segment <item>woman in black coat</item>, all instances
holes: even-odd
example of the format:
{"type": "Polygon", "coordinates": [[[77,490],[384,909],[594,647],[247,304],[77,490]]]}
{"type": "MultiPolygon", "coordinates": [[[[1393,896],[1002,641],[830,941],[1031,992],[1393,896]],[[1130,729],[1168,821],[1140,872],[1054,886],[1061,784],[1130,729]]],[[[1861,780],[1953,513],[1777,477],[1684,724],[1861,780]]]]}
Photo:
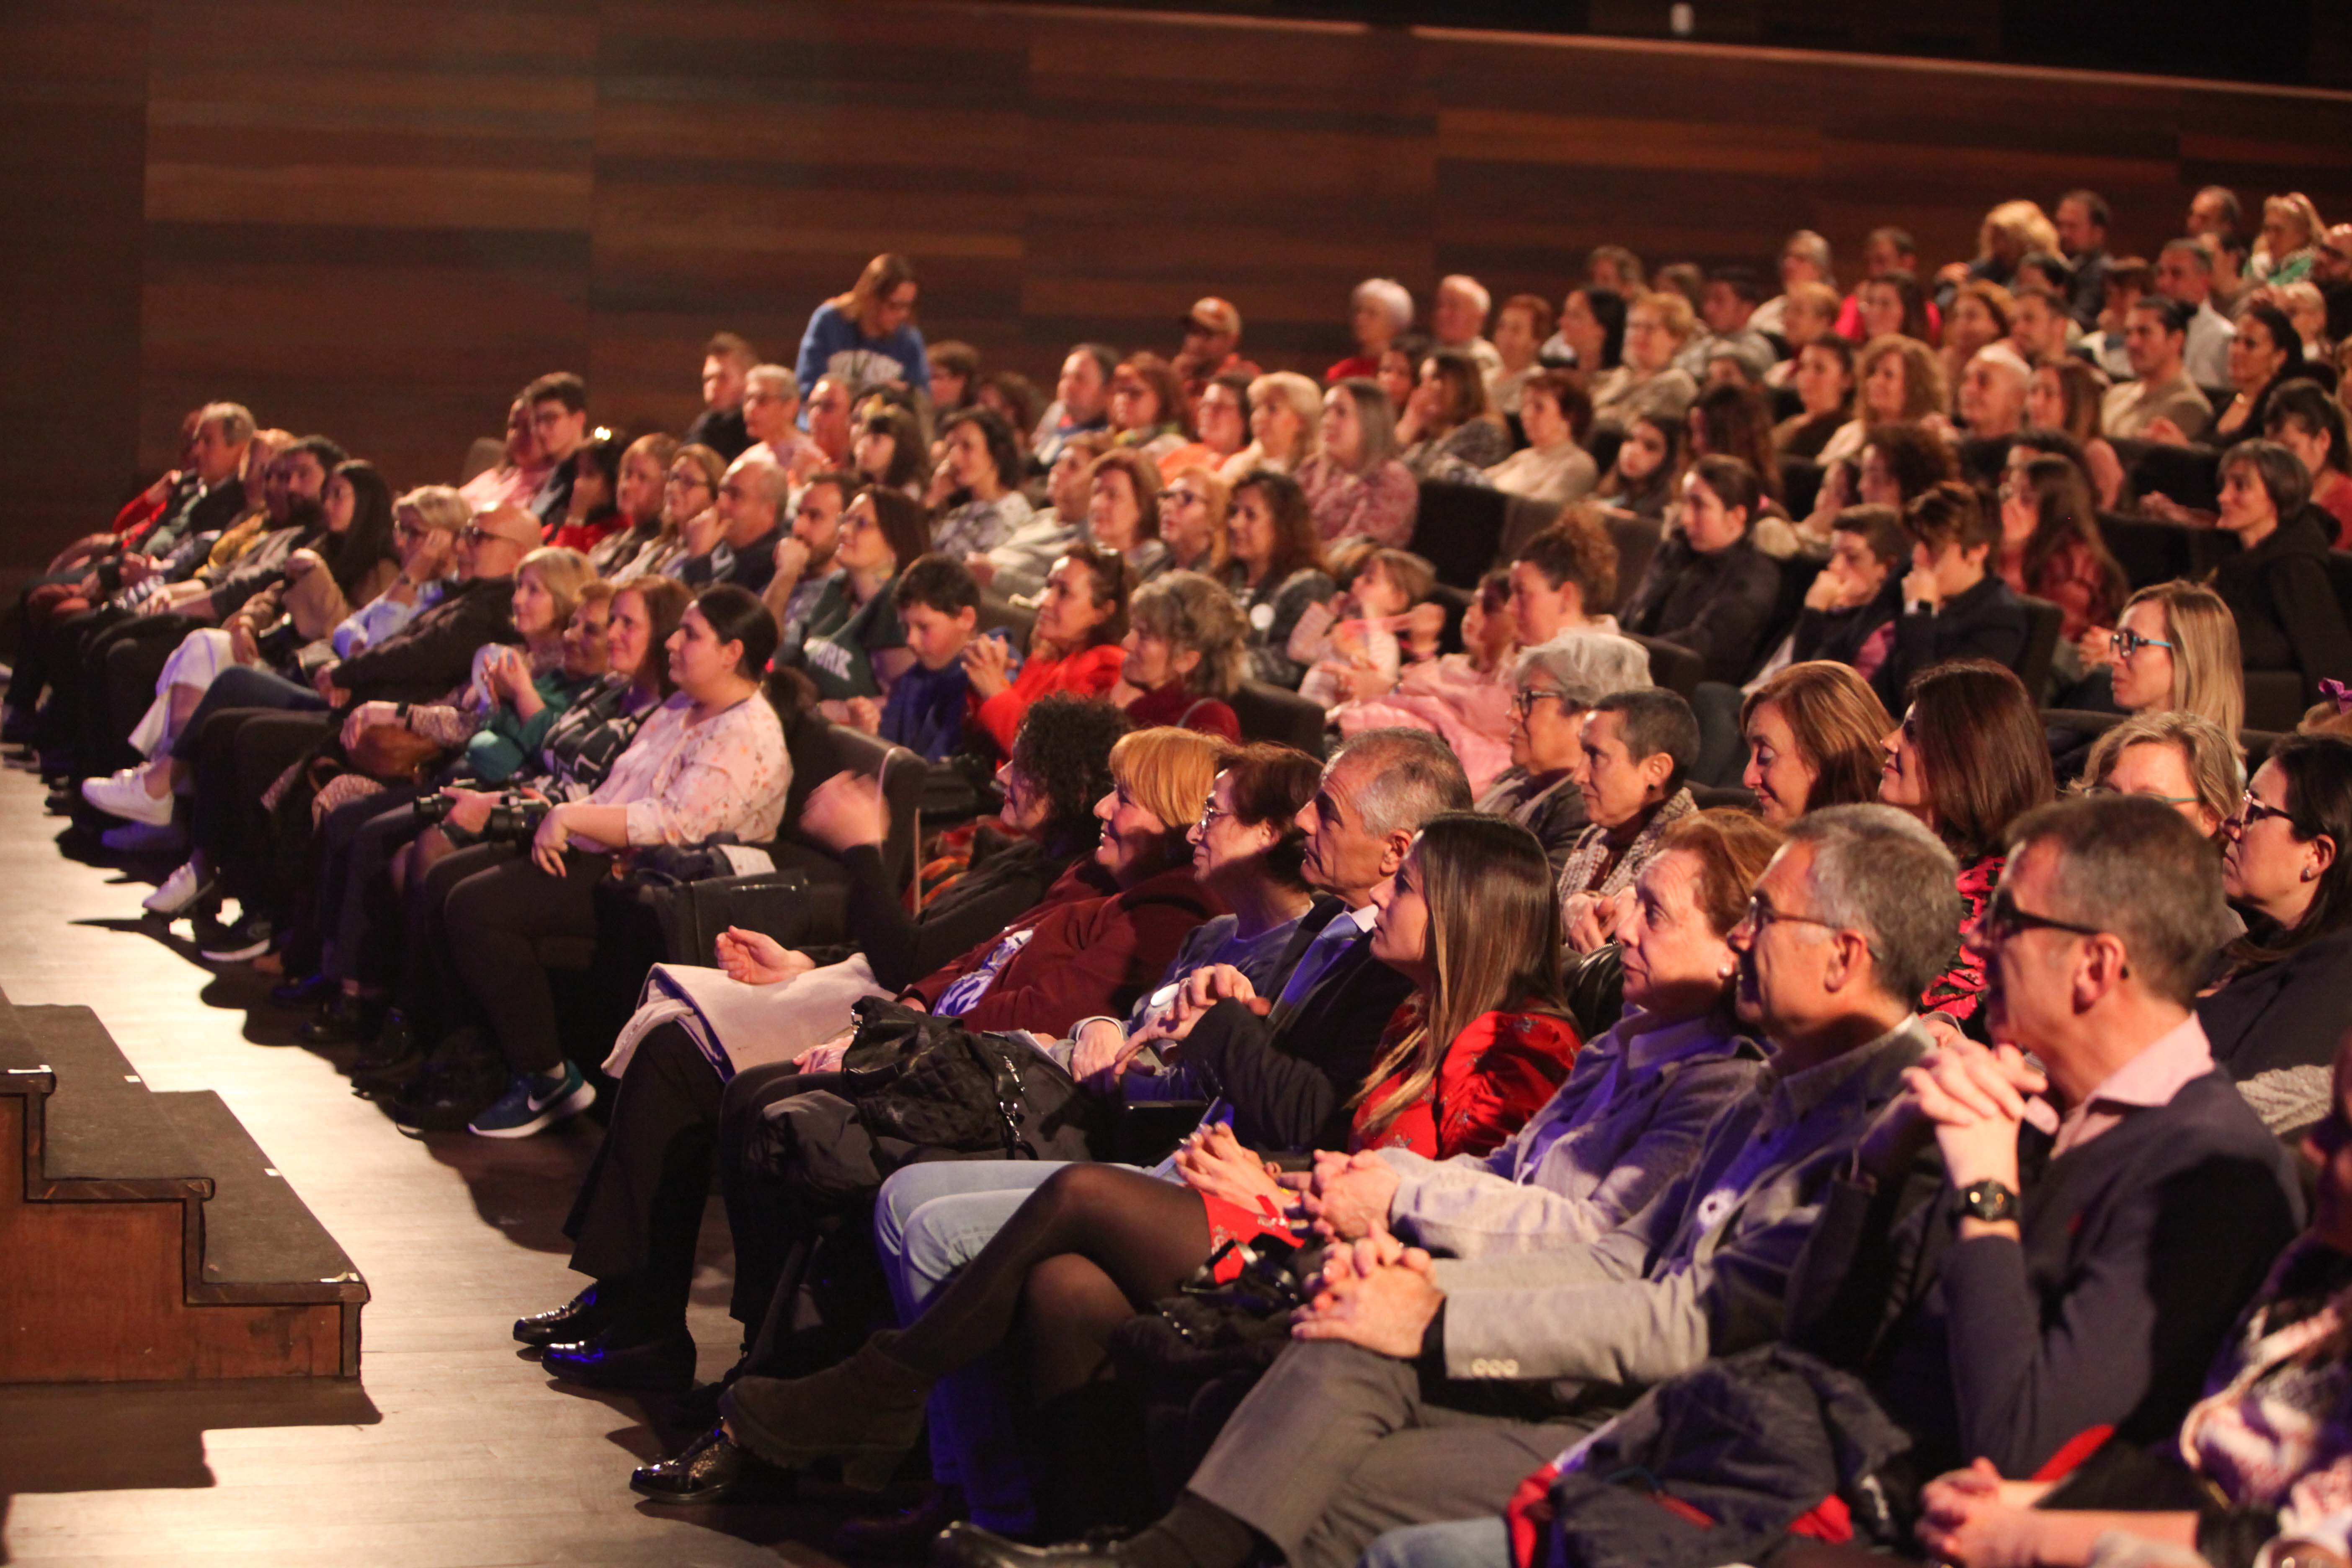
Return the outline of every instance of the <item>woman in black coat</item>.
{"type": "Polygon", "coordinates": [[[1712,455],[1700,460],[1685,479],[1678,529],[1655,552],[1621,617],[1624,629],[1691,648],[1705,659],[1704,679],[1738,685],[1749,674],[1778,601],[1780,565],[1756,548],[1748,533],[1763,502],[1761,485],[1752,468],[1738,458],[1712,455]]]}

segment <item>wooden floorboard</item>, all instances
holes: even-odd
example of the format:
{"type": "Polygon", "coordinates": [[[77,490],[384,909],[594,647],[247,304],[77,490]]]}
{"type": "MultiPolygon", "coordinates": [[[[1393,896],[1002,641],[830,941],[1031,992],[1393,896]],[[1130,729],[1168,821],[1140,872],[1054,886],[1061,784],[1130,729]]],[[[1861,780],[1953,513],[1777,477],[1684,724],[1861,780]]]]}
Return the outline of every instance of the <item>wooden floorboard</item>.
{"type": "MultiPolygon", "coordinates": [[[[215,1089],[370,1282],[362,1377],[151,1386],[0,1387],[0,1561],[12,1564],[345,1565],[720,1564],[824,1562],[812,1546],[838,1515],[825,1509],[713,1510],[677,1516],[642,1505],[625,1488],[627,1471],[662,1444],[634,1400],[559,1388],[515,1352],[508,1329],[515,1314],[558,1303],[575,1289],[559,1226],[599,1134],[587,1121],[530,1142],[492,1143],[462,1136],[413,1142],[351,1091],[332,1060],[288,1043],[295,1019],[269,1009],[256,981],[215,978],[178,943],[162,942],[137,905],[151,884],[62,853],[37,781],[11,765],[0,783],[0,989],[19,1005],[87,1004],[155,1090],[215,1089]]],[[[734,1347],[723,1221],[712,1204],[691,1316],[707,1378],[725,1369],[734,1347]]]]}

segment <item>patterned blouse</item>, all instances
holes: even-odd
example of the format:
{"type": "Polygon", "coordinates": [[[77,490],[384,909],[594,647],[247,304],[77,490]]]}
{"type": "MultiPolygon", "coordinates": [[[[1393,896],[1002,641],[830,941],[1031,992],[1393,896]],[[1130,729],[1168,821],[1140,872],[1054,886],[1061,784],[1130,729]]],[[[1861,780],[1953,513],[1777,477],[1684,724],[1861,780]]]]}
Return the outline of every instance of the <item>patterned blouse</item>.
{"type": "Polygon", "coordinates": [[[700,844],[726,832],[749,844],[772,839],[781,823],[792,771],[782,726],[773,708],[757,694],[698,723],[689,723],[694,700],[681,691],[650,717],[589,799],[593,805],[626,806],[628,846],[700,844]]]}
{"type": "Polygon", "coordinates": [[[1963,867],[1957,884],[1964,905],[1959,930],[1962,945],[1950,968],[1930,984],[1918,1005],[1921,1013],[1940,1012],[1962,1023],[1976,1015],[1987,980],[1982,966],[1969,956],[1965,942],[1975,931],[1999,879],[2006,858],[1995,853],[1963,867]]]}
{"type": "Polygon", "coordinates": [[[933,550],[959,560],[972,554],[985,554],[1029,520],[1032,510],[1025,497],[1017,491],[1010,491],[992,501],[971,500],[949,511],[934,525],[933,550]]]}
{"type": "Polygon", "coordinates": [[[1348,470],[1328,457],[1319,453],[1300,465],[1295,476],[1307,497],[1319,536],[1327,542],[1352,536],[1369,537],[1383,547],[1405,548],[1410,544],[1418,504],[1418,485],[1402,464],[1391,460],[1362,475],[1348,470]]]}
{"type": "Polygon", "coordinates": [[[587,800],[608,775],[615,761],[625,751],[656,705],[653,697],[639,690],[628,676],[609,676],[582,695],[546,729],[535,762],[546,770],[532,783],[551,800],[561,803],[587,800]]]}

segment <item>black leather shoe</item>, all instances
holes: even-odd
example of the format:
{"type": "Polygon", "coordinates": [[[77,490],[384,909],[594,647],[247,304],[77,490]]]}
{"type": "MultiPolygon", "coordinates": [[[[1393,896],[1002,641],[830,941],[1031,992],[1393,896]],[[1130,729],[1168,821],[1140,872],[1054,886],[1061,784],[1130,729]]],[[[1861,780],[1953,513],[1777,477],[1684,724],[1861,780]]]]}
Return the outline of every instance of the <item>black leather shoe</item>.
{"type": "Polygon", "coordinates": [[[967,1503],[960,1486],[933,1484],[915,1505],[895,1513],[848,1519],[838,1527],[830,1542],[831,1550],[841,1555],[864,1559],[907,1559],[919,1557],[943,1529],[967,1517],[967,1503]]]}
{"type": "Polygon", "coordinates": [[[1129,1568],[1129,1560],[1118,1543],[1081,1542],[1035,1548],[1024,1546],[966,1521],[950,1525],[937,1539],[932,1549],[932,1563],[939,1568],[1129,1568]]]}
{"type": "Polygon", "coordinates": [[[542,1347],[561,1343],[575,1343],[593,1338],[610,1325],[613,1311],[604,1285],[601,1282],[590,1285],[560,1308],[518,1319],[513,1325],[513,1338],[521,1344],[542,1347]]]}
{"type": "Polygon", "coordinates": [[[712,1503],[730,1499],[740,1501],[783,1500],[792,1491],[792,1477],[770,1467],[728,1439],[723,1427],[714,1425],[678,1454],[633,1471],[630,1489],[656,1502],[676,1506],[712,1503]]]}
{"type": "Polygon", "coordinates": [[[613,1343],[621,1331],[610,1327],[597,1337],[575,1342],[548,1344],[541,1363],[544,1371],[562,1381],[584,1386],[619,1390],[680,1391],[691,1386],[696,1364],[696,1347],[690,1334],[679,1330],[655,1341],[636,1343],[613,1343]]]}
{"type": "Polygon", "coordinates": [[[297,1037],[304,1045],[325,1046],[352,1044],[374,1040],[382,1030],[389,1005],[382,1001],[339,994],[310,1021],[298,1028],[297,1037]]]}

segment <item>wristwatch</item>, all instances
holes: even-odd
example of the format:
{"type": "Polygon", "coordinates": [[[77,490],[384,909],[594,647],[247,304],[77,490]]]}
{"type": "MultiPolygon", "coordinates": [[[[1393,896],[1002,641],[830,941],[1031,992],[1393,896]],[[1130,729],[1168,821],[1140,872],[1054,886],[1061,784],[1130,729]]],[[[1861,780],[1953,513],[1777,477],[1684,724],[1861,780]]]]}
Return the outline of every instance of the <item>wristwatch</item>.
{"type": "Polygon", "coordinates": [[[2020,1199],[2016,1192],[1998,1180],[1986,1179],[1972,1184],[1962,1189],[1960,1216],[1986,1223],[1998,1223],[2016,1219],[2020,1210],[2020,1199]]]}

